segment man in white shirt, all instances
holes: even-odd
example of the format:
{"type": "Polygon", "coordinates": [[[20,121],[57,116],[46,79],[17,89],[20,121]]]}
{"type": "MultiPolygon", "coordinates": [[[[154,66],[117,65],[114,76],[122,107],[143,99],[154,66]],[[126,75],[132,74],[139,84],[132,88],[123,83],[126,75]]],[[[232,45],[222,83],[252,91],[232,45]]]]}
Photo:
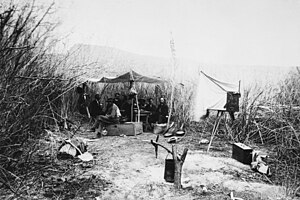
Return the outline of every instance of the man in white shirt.
{"type": "Polygon", "coordinates": [[[106,125],[111,124],[118,124],[121,116],[120,110],[117,105],[113,103],[113,99],[111,98],[110,97],[107,101],[107,108],[105,114],[106,115],[100,115],[96,118],[96,122],[95,123],[91,129],[90,131],[94,132],[99,126],[100,129],[98,130],[103,130],[103,127],[104,129],[106,125]]]}

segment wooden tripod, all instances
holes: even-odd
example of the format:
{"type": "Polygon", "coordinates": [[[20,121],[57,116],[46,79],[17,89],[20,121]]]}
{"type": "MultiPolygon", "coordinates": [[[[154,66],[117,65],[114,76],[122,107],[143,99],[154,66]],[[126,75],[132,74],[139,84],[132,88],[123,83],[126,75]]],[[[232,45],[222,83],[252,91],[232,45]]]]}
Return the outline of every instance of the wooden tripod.
{"type": "Polygon", "coordinates": [[[214,124],[214,125],[212,133],[209,144],[207,150],[208,153],[209,151],[209,150],[211,146],[213,139],[215,135],[218,130],[218,129],[220,122],[221,118],[223,115],[225,111],[223,111],[219,110],[217,114],[217,118],[214,124]]]}

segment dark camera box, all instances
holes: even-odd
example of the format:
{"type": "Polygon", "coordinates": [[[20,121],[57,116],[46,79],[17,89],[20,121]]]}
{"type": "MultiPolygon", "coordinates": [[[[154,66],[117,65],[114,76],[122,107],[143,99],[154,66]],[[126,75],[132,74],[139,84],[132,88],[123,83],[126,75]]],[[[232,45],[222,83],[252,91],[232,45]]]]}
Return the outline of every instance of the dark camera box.
{"type": "Polygon", "coordinates": [[[236,160],[245,164],[246,164],[250,165],[252,161],[252,153],[253,149],[246,145],[242,143],[234,143],[232,147],[232,158],[236,159],[236,160]]]}

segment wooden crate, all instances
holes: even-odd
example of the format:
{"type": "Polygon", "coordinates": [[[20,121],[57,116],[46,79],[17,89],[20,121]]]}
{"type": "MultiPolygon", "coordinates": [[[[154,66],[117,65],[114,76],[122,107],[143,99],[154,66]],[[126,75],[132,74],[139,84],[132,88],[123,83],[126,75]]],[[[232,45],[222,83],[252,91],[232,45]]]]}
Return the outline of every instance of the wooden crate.
{"type": "Polygon", "coordinates": [[[109,136],[121,136],[119,135],[134,136],[143,133],[143,129],[142,122],[127,122],[123,124],[116,124],[110,125],[106,127],[108,137],[109,136]]]}
{"type": "Polygon", "coordinates": [[[242,143],[234,143],[232,149],[232,158],[233,158],[245,164],[249,164],[250,165],[252,161],[252,153],[253,149],[242,143]]]}

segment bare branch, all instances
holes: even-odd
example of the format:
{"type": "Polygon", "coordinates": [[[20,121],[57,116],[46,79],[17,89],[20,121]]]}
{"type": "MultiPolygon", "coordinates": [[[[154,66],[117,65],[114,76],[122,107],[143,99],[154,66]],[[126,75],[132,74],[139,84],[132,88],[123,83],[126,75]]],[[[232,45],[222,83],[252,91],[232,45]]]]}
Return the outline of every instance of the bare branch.
{"type": "Polygon", "coordinates": [[[66,81],[70,81],[70,79],[65,79],[57,78],[53,78],[39,77],[31,77],[19,76],[15,76],[14,78],[29,79],[34,80],[38,80],[36,79],[41,80],[51,80],[66,81]]]}

